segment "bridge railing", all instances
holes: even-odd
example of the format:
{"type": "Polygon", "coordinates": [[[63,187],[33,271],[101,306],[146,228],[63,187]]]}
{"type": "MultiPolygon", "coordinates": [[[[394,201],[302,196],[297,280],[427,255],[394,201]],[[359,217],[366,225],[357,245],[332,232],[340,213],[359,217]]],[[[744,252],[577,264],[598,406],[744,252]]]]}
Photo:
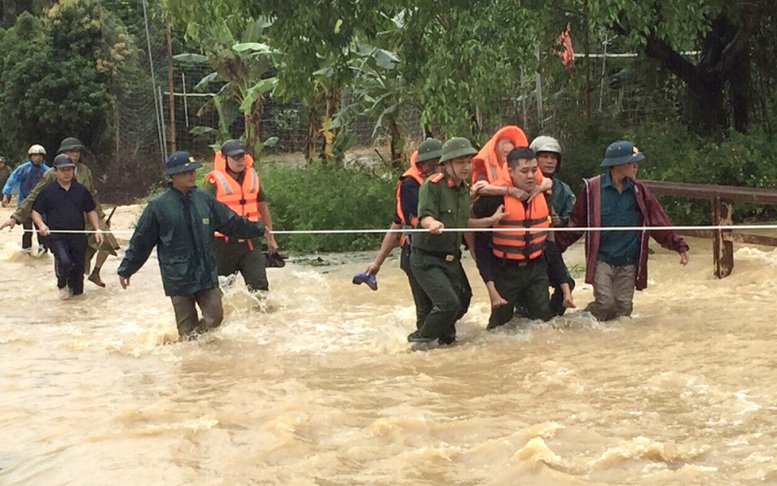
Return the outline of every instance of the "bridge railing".
{"type": "MultiPolygon", "coordinates": [[[[660,195],[711,200],[711,209],[712,225],[732,225],[733,204],[737,202],[767,205],[777,205],[777,189],[743,187],[641,180],[655,195],[660,195]]],[[[709,238],[713,238],[713,255],[714,273],[719,279],[730,275],[734,265],[733,242],[771,246],[777,246],[777,237],[754,234],[746,234],[727,229],[720,229],[709,231],[681,231],[685,235],[709,238]]]]}

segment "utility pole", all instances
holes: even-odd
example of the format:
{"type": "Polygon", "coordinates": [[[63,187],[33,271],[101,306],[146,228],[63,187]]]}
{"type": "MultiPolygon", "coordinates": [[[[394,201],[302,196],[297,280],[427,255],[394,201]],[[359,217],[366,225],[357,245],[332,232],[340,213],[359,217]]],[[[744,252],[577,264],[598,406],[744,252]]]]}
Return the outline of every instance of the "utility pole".
{"type": "Polygon", "coordinates": [[[174,86],[173,79],[173,61],[172,50],[171,29],[169,24],[166,31],[167,59],[168,63],[167,67],[168,75],[168,89],[169,115],[170,119],[169,132],[170,154],[176,151],[176,135],[175,112],[174,86]]]}

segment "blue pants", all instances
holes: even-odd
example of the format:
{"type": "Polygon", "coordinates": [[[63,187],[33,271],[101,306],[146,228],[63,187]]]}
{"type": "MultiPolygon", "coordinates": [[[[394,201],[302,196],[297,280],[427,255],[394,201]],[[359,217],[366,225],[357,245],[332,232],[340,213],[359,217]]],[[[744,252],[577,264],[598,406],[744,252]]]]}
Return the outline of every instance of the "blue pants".
{"type": "Polygon", "coordinates": [[[71,289],[73,295],[79,295],[83,293],[83,278],[85,262],[85,255],[88,244],[87,236],[80,234],[56,234],[56,237],[49,237],[49,247],[55,259],[55,271],[57,278],[57,287],[61,289],[67,286],[71,289]]]}

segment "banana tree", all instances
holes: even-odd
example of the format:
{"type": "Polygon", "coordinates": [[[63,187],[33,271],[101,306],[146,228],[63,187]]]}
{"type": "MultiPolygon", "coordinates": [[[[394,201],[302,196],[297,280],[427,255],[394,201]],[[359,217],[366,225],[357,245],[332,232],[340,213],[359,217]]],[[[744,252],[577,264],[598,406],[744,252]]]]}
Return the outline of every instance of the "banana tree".
{"type": "Polygon", "coordinates": [[[220,90],[214,95],[212,102],[219,116],[219,130],[208,127],[196,127],[191,131],[196,134],[216,134],[217,142],[230,137],[229,128],[240,114],[244,119],[244,127],[243,140],[248,150],[255,154],[259,153],[263,147],[278,140],[274,137],[264,142],[260,142],[259,123],[264,107],[265,97],[272,92],[277,83],[277,79],[273,74],[279,52],[272,49],[264,42],[264,29],[271,24],[265,19],[251,20],[246,23],[237,22],[235,18],[229,17],[220,22],[211,23],[206,26],[191,24],[186,33],[200,45],[205,55],[188,53],[175,56],[177,60],[206,63],[215,70],[203,78],[194,89],[204,89],[221,82],[220,90]]]}
{"type": "Polygon", "coordinates": [[[395,53],[360,41],[355,47],[358,54],[352,63],[352,68],[355,73],[354,94],[360,101],[363,107],[361,112],[376,119],[373,131],[373,137],[382,127],[388,131],[390,139],[390,148],[392,165],[397,169],[401,168],[404,149],[404,142],[399,124],[399,118],[403,110],[412,100],[412,95],[398,66],[400,61],[395,53]]]}

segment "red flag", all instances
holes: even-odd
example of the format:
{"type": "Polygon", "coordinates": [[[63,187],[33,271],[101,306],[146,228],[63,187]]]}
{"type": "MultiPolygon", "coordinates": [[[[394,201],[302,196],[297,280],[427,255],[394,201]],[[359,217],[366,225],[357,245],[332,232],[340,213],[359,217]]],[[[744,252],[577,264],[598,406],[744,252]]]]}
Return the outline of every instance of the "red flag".
{"type": "Polygon", "coordinates": [[[557,39],[557,44],[563,47],[563,51],[556,53],[560,57],[562,63],[571,77],[574,66],[574,54],[571,36],[570,24],[568,24],[565,30],[561,33],[557,39]]]}

